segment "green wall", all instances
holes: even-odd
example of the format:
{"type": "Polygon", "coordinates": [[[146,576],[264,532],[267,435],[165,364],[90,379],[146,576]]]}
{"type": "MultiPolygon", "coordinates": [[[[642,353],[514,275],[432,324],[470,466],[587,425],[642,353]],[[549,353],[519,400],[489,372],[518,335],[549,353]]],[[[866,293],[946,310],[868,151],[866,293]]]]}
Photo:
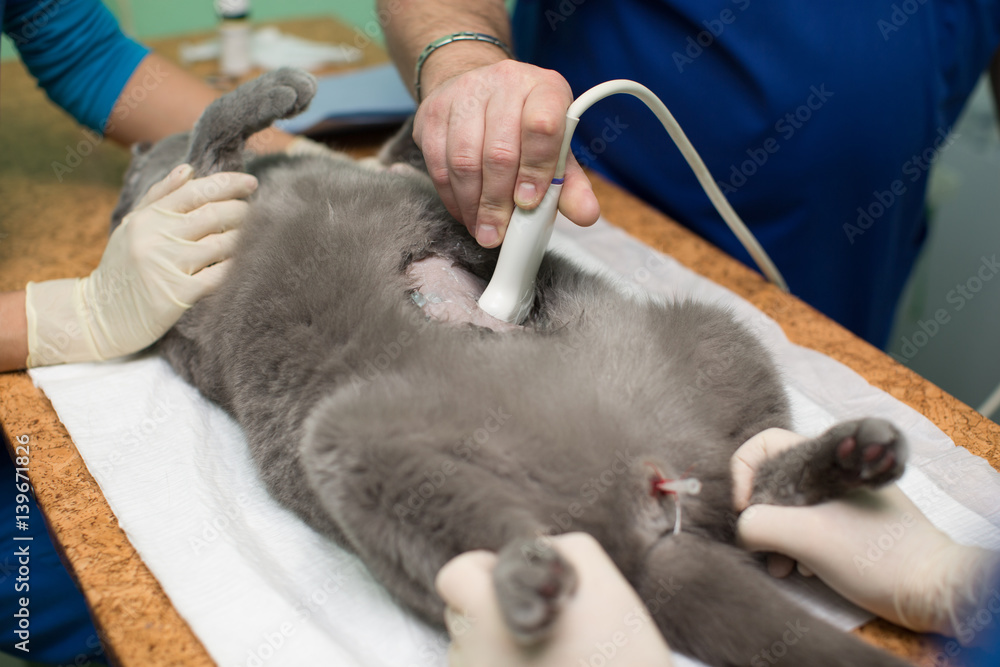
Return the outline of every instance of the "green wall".
{"type": "MultiPolygon", "coordinates": [[[[141,40],[211,29],[216,23],[213,0],[102,0],[120,20],[125,32],[141,40]]],[[[349,25],[360,27],[368,34],[377,23],[374,0],[250,0],[253,19],[262,21],[307,16],[330,15],[349,25]]],[[[8,38],[4,35],[0,41],[0,60],[16,57],[16,51],[8,38]]],[[[517,0],[506,0],[508,11],[512,11],[517,0]]],[[[381,41],[381,29],[375,39],[381,41]]]]}
{"type": "MultiPolygon", "coordinates": [[[[125,32],[141,40],[211,29],[216,23],[213,0],[103,0],[119,19],[125,32]]],[[[254,19],[263,21],[304,16],[330,15],[350,25],[366,26],[375,19],[374,0],[251,0],[252,15],[254,19]]],[[[2,59],[14,58],[16,53],[9,39],[4,35],[2,42],[2,59]]]]}

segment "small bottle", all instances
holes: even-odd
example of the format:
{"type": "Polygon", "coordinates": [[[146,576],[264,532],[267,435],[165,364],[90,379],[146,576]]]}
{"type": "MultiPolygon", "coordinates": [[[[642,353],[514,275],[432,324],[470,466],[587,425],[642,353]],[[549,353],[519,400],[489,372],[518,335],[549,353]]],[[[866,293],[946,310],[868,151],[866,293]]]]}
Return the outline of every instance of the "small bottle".
{"type": "Polygon", "coordinates": [[[215,0],[216,11],[222,20],[219,30],[220,42],[220,69],[223,76],[240,77],[251,70],[251,28],[249,19],[250,7],[249,0],[215,0]]]}

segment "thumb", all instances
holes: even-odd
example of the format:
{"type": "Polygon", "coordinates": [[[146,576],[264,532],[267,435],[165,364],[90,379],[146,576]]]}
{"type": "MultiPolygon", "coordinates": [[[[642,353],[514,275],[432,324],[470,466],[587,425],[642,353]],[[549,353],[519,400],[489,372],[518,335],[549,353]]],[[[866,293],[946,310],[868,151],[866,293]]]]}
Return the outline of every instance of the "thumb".
{"type": "Polygon", "coordinates": [[[559,201],[559,209],[561,213],[575,224],[585,227],[594,224],[600,215],[600,206],[588,177],[571,152],[567,160],[564,186],[559,201]]]}
{"type": "Polygon", "coordinates": [[[750,506],[739,515],[736,527],[738,544],[749,551],[758,552],[779,552],[800,561],[806,554],[810,544],[814,543],[810,528],[815,522],[810,519],[815,510],[811,507],[790,507],[759,504],[750,506]]]}
{"type": "Polygon", "coordinates": [[[497,561],[496,554],[488,551],[478,550],[464,553],[452,559],[438,573],[435,583],[437,591],[448,607],[463,612],[470,612],[483,606],[484,601],[494,597],[492,573],[497,561]]]}

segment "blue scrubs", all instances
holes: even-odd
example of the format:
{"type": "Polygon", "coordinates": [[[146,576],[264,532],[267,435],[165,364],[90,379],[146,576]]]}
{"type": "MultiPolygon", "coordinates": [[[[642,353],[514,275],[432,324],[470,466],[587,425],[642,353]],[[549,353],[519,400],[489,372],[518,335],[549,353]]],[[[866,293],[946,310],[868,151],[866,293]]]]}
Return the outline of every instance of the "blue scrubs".
{"type": "MultiPolygon", "coordinates": [[[[99,133],[105,128],[113,106],[132,73],[149,50],[123,35],[112,15],[99,0],[0,0],[0,27],[13,40],[25,65],[51,99],[82,123],[99,133]]],[[[0,492],[0,515],[8,518],[0,522],[0,540],[4,546],[0,561],[0,650],[22,658],[44,663],[79,664],[101,658],[103,651],[83,598],[61,562],[47,532],[41,513],[34,501],[29,503],[28,531],[15,528],[15,469],[8,457],[0,453],[0,477],[8,487],[0,492]],[[28,598],[29,630],[28,653],[15,646],[24,639],[15,634],[20,620],[12,615],[20,609],[19,599],[28,598]],[[14,554],[27,544],[29,552],[29,574],[26,581],[19,581],[20,557],[14,554]],[[13,541],[15,536],[32,540],[13,541]]]]}
{"type": "MultiPolygon", "coordinates": [[[[947,145],[946,135],[1000,42],[1000,3],[981,0],[848,0],[827,3],[790,0],[620,0],[608,3],[571,0],[518,0],[514,18],[515,48],[520,58],[563,73],[577,95],[596,84],[614,78],[631,78],[651,88],[673,112],[731,202],[772,257],[796,295],[878,347],[886,344],[895,306],[927,231],[924,204],[929,165],[947,145]]],[[[637,100],[619,95],[599,103],[582,117],[573,149],[579,159],[749,265],[753,262],[718,216],[682,158],[652,114],[637,100]]]]}

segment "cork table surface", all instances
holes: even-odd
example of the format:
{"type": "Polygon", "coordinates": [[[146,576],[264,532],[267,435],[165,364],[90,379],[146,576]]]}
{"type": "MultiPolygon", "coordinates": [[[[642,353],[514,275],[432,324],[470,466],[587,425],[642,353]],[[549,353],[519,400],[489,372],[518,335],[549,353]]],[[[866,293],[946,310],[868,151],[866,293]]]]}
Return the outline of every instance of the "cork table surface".
{"type": "MultiPolygon", "coordinates": [[[[0,422],[8,442],[30,442],[30,477],[40,506],[64,558],[91,607],[99,633],[113,663],[123,665],[210,665],[214,662],[169,601],[127,539],[46,397],[35,387],[25,372],[0,374],[0,422]]],[[[107,237],[107,225],[128,160],[128,152],[82,129],[44,97],[18,61],[0,65],[0,290],[22,289],[27,282],[84,275],[98,265],[107,237]]],[[[847,365],[878,387],[927,416],[958,444],[1000,469],[1000,427],[791,296],[764,282],[761,277],[615,186],[595,178],[595,188],[606,216],[648,245],[668,253],[688,267],[739,294],[781,324],[790,341],[818,350],[847,365]]],[[[915,635],[880,620],[857,631],[865,638],[921,665],[933,665],[940,649],[932,638],[915,635]]],[[[314,39],[354,43],[358,33],[326,19],[285,22],[281,28],[314,39]]],[[[371,152],[377,143],[370,137],[343,140],[342,146],[358,153],[371,152]]],[[[363,65],[386,61],[386,55],[374,45],[365,45],[363,65]]],[[[178,39],[152,44],[164,56],[176,60],[178,39]]],[[[204,77],[212,74],[213,65],[204,64],[193,71],[204,77]]]]}

